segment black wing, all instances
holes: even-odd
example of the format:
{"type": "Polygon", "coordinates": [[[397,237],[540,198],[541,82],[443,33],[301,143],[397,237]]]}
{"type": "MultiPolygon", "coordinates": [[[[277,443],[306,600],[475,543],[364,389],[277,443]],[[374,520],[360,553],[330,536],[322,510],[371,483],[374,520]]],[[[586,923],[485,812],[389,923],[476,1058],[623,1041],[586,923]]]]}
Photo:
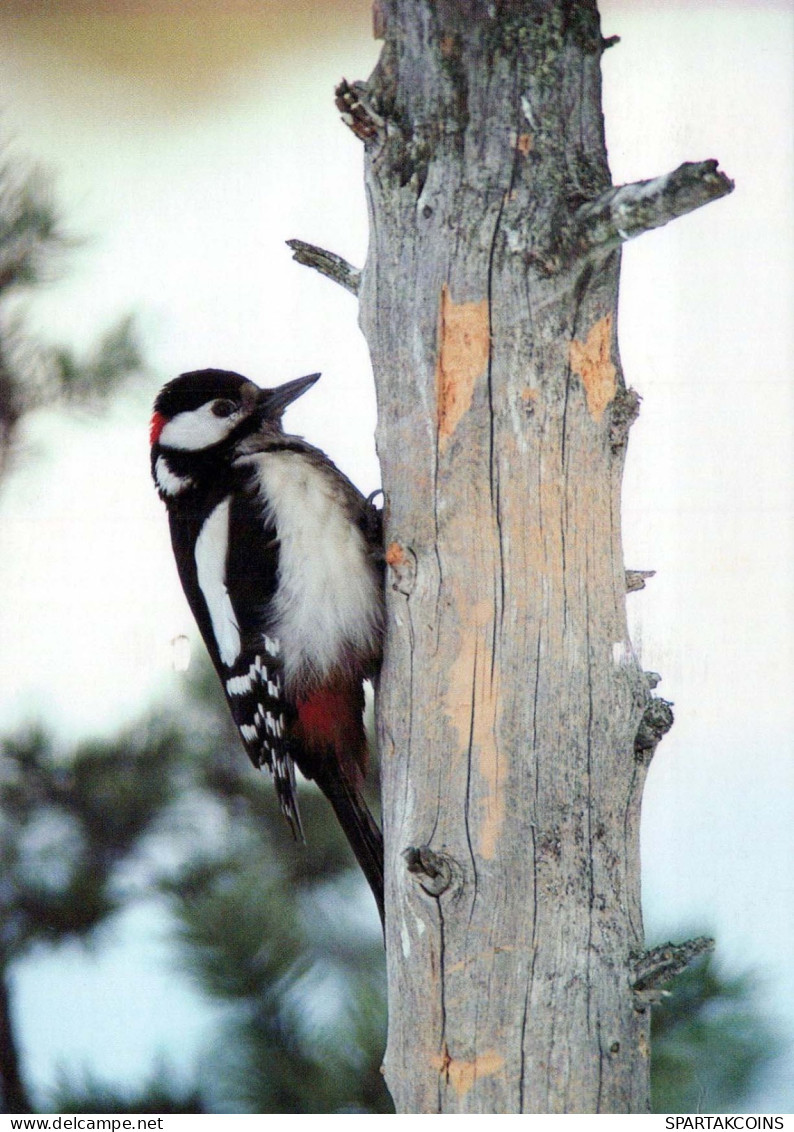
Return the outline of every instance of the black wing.
{"type": "Polygon", "coordinates": [[[295,708],[285,699],[281,642],[273,631],[271,606],[278,584],[279,547],[275,527],[264,521],[263,510],[254,488],[244,481],[232,495],[229,516],[229,538],[226,568],[226,585],[240,632],[241,652],[232,666],[222,664],[219,670],[231,712],[251,761],[258,767],[265,766],[271,771],[281,807],[295,836],[303,836],[296,795],[295,768],[287,737],[295,708]]]}
{"type": "Polygon", "coordinates": [[[196,506],[169,509],[173,547],[184,592],[224,689],[231,713],[250,759],[256,767],[266,766],[272,773],[281,808],[296,836],[303,836],[296,798],[295,772],[286,737],[294,708],[283,698],[283,667],[280,641],[268,631],[272,621],[270,607],[278,582],[278,545],[274,526],[264,522],[263,511],[252,488],[246,480],[218,485],[211,498],[198,501],[196,506]],[[194,548],[207,516],[228,497],[229,502],[226,562],[221,565],[240,640],[239,652],[231,664],[220,657],[208,604],[199,582],[194,548]]]}

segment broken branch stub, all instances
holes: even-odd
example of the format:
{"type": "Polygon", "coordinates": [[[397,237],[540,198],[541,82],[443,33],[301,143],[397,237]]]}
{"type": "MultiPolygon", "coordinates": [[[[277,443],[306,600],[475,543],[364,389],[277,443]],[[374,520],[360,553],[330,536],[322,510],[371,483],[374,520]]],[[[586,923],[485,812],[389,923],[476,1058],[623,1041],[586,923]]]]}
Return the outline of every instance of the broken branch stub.
{"type": "Polygon", "coordinates": [[[353,266],[339,255],[296,238],[285,241],[293,252],[293,259],[300,264],[311,267],[357,296],[360,284],[361,270],[353,266]]]}
{"type": "Polygon", "coordinates": [[[641,953],[632,953],[631,958],[633,973],[631,984],[635,1000],[638,1006],[647,1006],[658,1002],[669,993],[664,988],[689,965],[704,955],[709,954],[714,951],[715,941],[712,937],[695,937],[680,944],[666,943],[641,953]]]}
{"type": "Polygon", "coordinates": [[[608,251],[637,236],[668,223],[732,192],[735,184],[718,167],[718,161],[708,160],[701,162],[687,162],[668,174],[651,179],[611,188],[578,209],[561,240],[564,259],[608,251]]]}

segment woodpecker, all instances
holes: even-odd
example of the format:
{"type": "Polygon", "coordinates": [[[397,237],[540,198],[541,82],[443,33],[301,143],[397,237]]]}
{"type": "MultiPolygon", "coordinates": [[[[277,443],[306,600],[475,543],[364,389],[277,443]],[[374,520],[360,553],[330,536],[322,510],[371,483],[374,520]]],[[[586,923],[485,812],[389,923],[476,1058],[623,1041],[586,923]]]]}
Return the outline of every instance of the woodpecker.
{"type": "Polygon", "coordinates": [[[155,401],[150,430],[152,476],[167,509],[173,550],[182,586],[226,695],[231,713],[252,763],[271,771],[282,810],[295,837],[303,837],[296,791],[295,767],[316,783],[329,800],[370,885],[383,920],[383,850],[381,833],[360,793],[367,766],[363,683],[379,666],[384,614],[380,514],[321,451],[282,429],[282,412],[320,378],[316,373],[267,390],[233,371],[207,369],[182,374],[163,387],[155,401]]]}

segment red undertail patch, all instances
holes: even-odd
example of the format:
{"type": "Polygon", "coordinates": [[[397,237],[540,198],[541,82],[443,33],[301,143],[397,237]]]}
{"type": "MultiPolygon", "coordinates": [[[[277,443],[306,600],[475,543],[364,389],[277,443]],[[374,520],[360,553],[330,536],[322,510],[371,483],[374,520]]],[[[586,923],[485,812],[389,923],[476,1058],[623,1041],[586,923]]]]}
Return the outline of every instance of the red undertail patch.
{"type": "Polygon", "coordinates": [[[367,765],[367,742],[362,718],[363,706],[363,690],[359,684],[347,687],[323,688],[297,701],[297,727],[303,741],[309,747],[318,751],[331,748],[339,762],[348,769],[354,781],[358,777],[357,770],[365,774],[367,765]]]}

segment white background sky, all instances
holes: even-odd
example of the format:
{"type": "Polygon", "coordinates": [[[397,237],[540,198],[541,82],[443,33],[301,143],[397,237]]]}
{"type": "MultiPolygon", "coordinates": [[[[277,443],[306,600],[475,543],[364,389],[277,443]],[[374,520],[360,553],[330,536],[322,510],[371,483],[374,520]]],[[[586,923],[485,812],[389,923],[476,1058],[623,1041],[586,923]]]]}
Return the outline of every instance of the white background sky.
{"type": "MultiPolygon", "coordinates": [[[[221,37],[198,63],[180,37],[148,67],[151,39],[127,41],[100,11],[69,38],[45,19],[0,16],[4,130],[18,151],[50,166],[68,227],[91,238],[72,259],[69,274],[30,307],[32,324],[47,338],[85,348],[116,316],[139,313],[154,376],[107,419],[42,415],[30,422],[16,470],[0,494],[0,725],[42,715],[67,737],[113,728],[152,700],[175,695],[168,641],[192,626],[176,582],[162,510],[150,486],[146,434],[150,402],[160,382],[182,370],[220,364],[270,385],[321,368],[325,377],[289,414],[288,425],[325,449],[365,492],[378,485],[371,375],[352,297],[292,262],[283,240],[298,235],[362,263],[367,248],[360,147],[338,121],[331,97],[336,80],[365,78],[376,59],[365,3],[355,3],[344,20],[308,3],[290,16],[271,4],[243,51],[221,37]]],[[[645,667],[662,673],[660,692],[675,703],[677,722],[652,763],[643,812],[644,896],[649,937],[712,931],[726,969],[760,971],[765,1005],[793,1041],[794,835],[794,569],[794,225],[792,221],[794,9],[790,3],[667,3],[602,1],[603,31],[623,40],[604,57],[605,109],[611,165],[616,183],[657,175],[685,161],[715,157],[737,184],[734,194],[626,247],[619,335],[627,379],[643,396],[641,417],[632,432],[625,486],[624,529],[627,566],[659,571],[646,590],[628,598],[633,634],[645,667]]],[[[208,1035],[207,1018],[171,970],[161,922],[145,908],[110,930],[96,957],[76,947],[27,961],[16,986],[24,1043],[34,1081],[51,1081],[57,1062],[135,1081],[151,1064],[151,1039],[183,1065],[208,1035]],[[74,995],[86,1005],[87,1026],[74,1034],[74,995]]],[[[758,1102],[765,1111],[794,1109],[792,1050],[758,1102]]]]}

